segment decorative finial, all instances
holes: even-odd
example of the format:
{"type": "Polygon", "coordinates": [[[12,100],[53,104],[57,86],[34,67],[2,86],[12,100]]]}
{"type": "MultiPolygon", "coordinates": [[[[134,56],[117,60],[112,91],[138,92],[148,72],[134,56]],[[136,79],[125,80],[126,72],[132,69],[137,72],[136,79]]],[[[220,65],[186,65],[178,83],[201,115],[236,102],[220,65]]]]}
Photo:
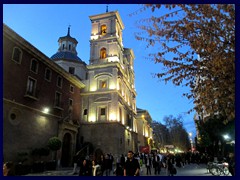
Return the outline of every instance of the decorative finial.
{"type": "Polygon", "coordinates": [[[69,25],[68,28],[68,32],[67,36],[70,36],[70,29],[71,25],[69,25]]]}
{"type": "Polygon", "coordinates": [[[108,3],[106,7],[106,12],[108,12],[108,3]]]}

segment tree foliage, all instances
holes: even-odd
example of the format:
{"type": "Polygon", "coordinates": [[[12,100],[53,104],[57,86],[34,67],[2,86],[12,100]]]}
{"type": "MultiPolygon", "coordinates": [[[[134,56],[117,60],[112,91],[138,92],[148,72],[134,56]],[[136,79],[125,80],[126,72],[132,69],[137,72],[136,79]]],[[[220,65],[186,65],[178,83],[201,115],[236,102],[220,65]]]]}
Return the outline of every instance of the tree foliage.
{"type": "Polygon", "coordinates": [[[153,121],[151,125],[153,129],[154,136],[154,140],[156,143],[160,143],[160,147],[164,147],[164,145],[173,145],[181,149],[182,150],[187,151],[190,147],[190,142],[187,131],[185,129],[183,126],[183,120],[181,116],[180,116],[176,118],[171,115],[169,116],[164,117],[164,124],[162,124],[156,121],[153,121]]]}
{"type": "Polygon", "coordinates": [[[56,151],[60,149],[62,145],[62,141],[57,137],[54,137],[50,138],[48,142],[48,146],[52,151],[56,151]]]}
{"type": "Polygon", "coordinates": [[[176,118],[171,115],[169,116],[164,117],[164,121],[166,126],[169,130],[170,137],[173,145],[177,146],[178,147],[183,150],[187,151],[190,147],[190,142],[188,133],[184,127],[183,126],[183,120],[181,116],[179,116],[176,118]]]}
{"type": "Polygon", "coordinates": [[[232,4],[168,4],[166,5],[152,4],[143,6],[143,10],[147,10],[151,9],[153,15],[137,22],[137,26],[141,31],[136,34],[136,39],[147,43],[147,47],[158,47],[157,52],[153,52],[149,54],[149,58],[154,60],[155,63],[159,63],[163,65],[162,71],[154,75],[168,83],[170,81],[175,85],[189,86],[191,91],[183,94],[186,97],[194,100],[195,105],[194,109],[200,114],[204,112],[205,114],[213,115],[217,112],[224,117],[224,123],[235,119],[235,29],[235,6],[232,4]],[[168,13],[161,15],[162,10],[168,13]]]}

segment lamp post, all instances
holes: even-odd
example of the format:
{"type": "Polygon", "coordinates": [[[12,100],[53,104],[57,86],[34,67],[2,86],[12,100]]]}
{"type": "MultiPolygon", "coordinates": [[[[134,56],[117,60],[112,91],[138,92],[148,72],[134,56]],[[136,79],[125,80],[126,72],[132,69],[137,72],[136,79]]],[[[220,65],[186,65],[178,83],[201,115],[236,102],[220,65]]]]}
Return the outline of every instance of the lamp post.
{"type": "Polygon", "coordinates": [[[192,134],[191,132],[187,133],[189,134],[190,143],[191,147],[191,151],[193,151],[193,147],[192,134]]]}

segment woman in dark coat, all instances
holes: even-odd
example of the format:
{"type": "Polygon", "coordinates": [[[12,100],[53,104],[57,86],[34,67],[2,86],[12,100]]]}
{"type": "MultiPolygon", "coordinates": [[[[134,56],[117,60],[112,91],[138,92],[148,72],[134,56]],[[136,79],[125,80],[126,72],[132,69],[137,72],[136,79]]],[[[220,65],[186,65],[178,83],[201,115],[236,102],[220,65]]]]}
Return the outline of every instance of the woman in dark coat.
{"type": "Polygon", "coordinates": [[[85,158],[80,166],[79,175],[80,176],[91,176],[91,167],[90,169],[86,159],[85,158]]]}

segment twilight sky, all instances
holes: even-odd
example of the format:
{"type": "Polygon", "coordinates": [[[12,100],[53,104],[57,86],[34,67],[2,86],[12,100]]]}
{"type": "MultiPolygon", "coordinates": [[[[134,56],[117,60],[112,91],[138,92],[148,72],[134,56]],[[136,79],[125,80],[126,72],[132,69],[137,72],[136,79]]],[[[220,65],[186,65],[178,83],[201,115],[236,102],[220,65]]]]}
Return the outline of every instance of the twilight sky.
{"type": "MultiPolygon", "coordinates": [[[[106,12],[106,4],[21,4],[3,4],[3,22],[11,28],[22,37],[29,42],[47,56],[50,57],[57,52],[58,46],[58,38],[67,35],[68,26],[71,25],[71,30],[70,35],[79,41],[77,47],[78,56],[89,65],[90,51],[90,41],[91,24],[89,16],[104,13],[106,12]]],[[[135,85],[137,93],[136,103],[138,108],[145,109],[150,113],[152,119],[163,123],[164,116],[172,115],[175,117],[182,114],[184,121],[184,126],[188,132],[192,132],[194,137],[196,133],[193,119],[194,113],[186,114],[189,109],[193,108],[192,100],[189,100],[182,96],[183,91],[188,93],[189,89],[185,87],[177,87],[170,83],[166,84],[158,79],[153,77],[152,73],[161,72],[162,66],[144,58],[157,47],[153,47],[146,49],[146,45],[144,42],[136,40],[133,34],[138,31],[135,25],[136,20],[142,19],[147,16],[151,17],[151,11],[149,11],[132,16],[128,16],[143,6],[136,4],[108,4],[108,11],[114,11],[118,10],[125,28],[123,31],[123,44],[125,48],[132,48],[135,55],[134,67],[135,73],[135,85]]],[[[159,13],[166,13],[162,9],[159,13]]]]}

